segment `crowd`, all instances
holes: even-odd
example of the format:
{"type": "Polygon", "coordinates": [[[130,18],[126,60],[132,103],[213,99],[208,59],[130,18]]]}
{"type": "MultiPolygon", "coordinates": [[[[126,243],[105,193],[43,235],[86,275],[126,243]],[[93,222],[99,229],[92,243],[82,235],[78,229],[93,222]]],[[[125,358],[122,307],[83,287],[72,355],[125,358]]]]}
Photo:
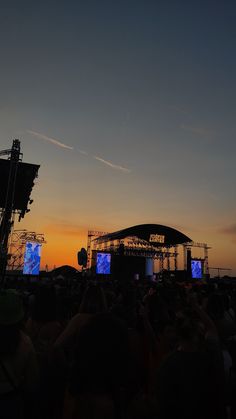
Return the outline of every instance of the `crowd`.
{"type": "Polygon", "coordinates": [[[232,284],[180,284],[167,280],[156,284],[129,280],[101,282],[95,278],[72,280],[43,278],[40,282],[26,283],[7,283],[0,293],[0,418],[5,419],[149,419],[208,419],[236,419],[236,379],[235,375],[236,359],[236,286],[232,284]]]}

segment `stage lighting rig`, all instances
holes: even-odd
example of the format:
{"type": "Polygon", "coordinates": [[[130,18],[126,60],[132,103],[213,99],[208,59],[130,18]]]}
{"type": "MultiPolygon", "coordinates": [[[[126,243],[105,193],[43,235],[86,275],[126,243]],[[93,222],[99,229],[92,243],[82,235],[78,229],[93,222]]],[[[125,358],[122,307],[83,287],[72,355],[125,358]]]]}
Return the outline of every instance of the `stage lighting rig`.
{"type": "Polygon", "coordinates": [[[19,221],[24,217],[25,213],[29,212],[28,203],[32,204],[33,200],[30,199],[31,192],[34,185],[34,181],[37,176],[40,165],[29,164],[22,162],[23,154],[20,149],[20,141],[16,139],[13,141],[12,148],[0,151],[0,156],[9,156],[7,160],[0,158],[0,205],[1,213],[0,236],[0,275],[4,278],[7,260],[9,235],[10,235],[14,222],[14,215],[19,214],[19,221]]]}

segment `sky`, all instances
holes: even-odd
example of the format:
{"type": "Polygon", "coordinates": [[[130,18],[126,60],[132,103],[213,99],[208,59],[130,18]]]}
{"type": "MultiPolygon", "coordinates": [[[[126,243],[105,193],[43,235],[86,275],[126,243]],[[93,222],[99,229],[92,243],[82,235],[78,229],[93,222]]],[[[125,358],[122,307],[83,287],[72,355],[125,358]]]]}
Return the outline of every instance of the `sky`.
{"type": "Polygon", "coordinates": [[[207,243],[211,248],[209,252],[209,266],[231,268],[231,274],[236,275],[236,171],[235,167],[236,145],[235,137],[236,127],[236,5],[234,1],[168,1],[148,0],[50,1],[1,1],[0,5],[0,150],[10,148],[14,138],[20,138],[24,162],[40,164],[39,175],[31,196],[34,201],[31,210],[15,228],[44,233],[47,242],[42,249],[42,267],[66,264],[77,266],[77,251],[87,246],[87,230],[95,230],[111,232],[134,225],[147,223],[162,224],[178,229],[196,242],[207,243]]]}

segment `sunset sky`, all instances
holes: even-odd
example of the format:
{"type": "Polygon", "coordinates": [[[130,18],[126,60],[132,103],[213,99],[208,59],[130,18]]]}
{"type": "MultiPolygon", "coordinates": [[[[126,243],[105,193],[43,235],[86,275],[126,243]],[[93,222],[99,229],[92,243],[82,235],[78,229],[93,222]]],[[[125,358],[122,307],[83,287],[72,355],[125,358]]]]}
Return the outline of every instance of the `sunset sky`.
{"type": "Polygon", "coordinates": [[[30,230],[45,234],[47,242],[42,251],[42,267],[66,264],[77,266],[77,251],[86,245],[87,229],[114,231],[137,224],[150,223],[162,224],[176,228],[197,242],[204,242],[213,248],[209,252],[209,266],[232,268],[232,274],[236,275],[236,74],[236,3],[232,1],[131,0],[37,1],[0,1],[0,149],[10,148],[14,138],[20,139],[25,162],[40,164],[39,176],[32,194],[33,202],[30,213],[14,228],[30,230]]]}

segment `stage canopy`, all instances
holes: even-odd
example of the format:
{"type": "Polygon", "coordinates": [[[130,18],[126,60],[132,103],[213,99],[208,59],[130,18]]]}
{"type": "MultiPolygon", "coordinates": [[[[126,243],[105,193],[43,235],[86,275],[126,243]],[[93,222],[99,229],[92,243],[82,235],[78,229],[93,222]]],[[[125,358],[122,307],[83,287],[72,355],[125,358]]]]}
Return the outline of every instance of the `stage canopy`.
{"type": "Polygon", "coordinates": [[[111,241],[120,240],[130,237],[134,237],[140,240],[143,240],[152,245],[157,246],[165,247],[166,246],[173,246],[193,241],[184,234],[173,228],[157,224],[142,224],[131,227],[96,238],[94,241],[99,244],[104,243],[111,241]]]}

